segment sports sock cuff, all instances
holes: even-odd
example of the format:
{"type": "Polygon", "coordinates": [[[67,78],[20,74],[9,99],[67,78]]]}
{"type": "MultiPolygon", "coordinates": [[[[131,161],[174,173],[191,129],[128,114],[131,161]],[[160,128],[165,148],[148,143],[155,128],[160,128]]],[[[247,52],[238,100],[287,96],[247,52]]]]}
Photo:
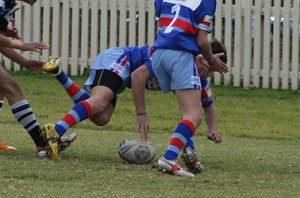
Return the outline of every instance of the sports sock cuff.
{"type": "Polygon", "coordinates": [[[187,120],[183,120],[178,124],[182,124],[187,126],[191,131],[194,136],[195,134],[196,129],[194,125],[191,121],[187,120]]]}
{"type": "Polygon", "coordinates": [[[20,107],[26,104],[29,104],[27,100],[26,99],[22,99],[24,100],[21,100],[17,102],[12,105],[11,104],[11,108],[12,110],[20,107]]]}
{"type": "Polygon", "coordinates": [[[90,105],[87,101],[84,100],[84,101],[79,102],[82,103],[85,107],[87,111],[89,119],[93,114],[92,109],[90,105]]]}

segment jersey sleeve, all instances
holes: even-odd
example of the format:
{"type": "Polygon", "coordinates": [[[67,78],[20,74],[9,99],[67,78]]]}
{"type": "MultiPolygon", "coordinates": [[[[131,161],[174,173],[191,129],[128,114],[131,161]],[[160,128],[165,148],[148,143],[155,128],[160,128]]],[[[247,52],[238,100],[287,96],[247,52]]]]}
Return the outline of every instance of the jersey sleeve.
{"type": "Polygon", "coordinates": [[[160,20],[159,19],[161,11],[161,5],[163,0],[155,0],[154,4],[155,10],[156,20],[160,20]]]}
{"type": "Polygon", "coordinates": [[[201,4],[197,10],[197,15],[198,28],[202,30],[206,31],[210,33],[212,30],[212,25],[213,19],[215,15],[216,7],[216,1],[214,0],[203,0],[201,4]]]}

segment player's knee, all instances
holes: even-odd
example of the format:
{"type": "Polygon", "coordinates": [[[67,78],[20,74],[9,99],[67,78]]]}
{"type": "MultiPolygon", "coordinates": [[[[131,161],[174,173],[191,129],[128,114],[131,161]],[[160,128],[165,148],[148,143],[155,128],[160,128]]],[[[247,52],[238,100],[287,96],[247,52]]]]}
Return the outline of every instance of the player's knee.
{"type": "Polygon", "coordinates": [[[95,116],[89,119],[96,125],[99,126],[104,126],[109,123],[111,116],[110,116],[103,114],[100,116],[95,116]]]}
{"type": "Polygon", "coordinates": [[[201,114],[196,114],[194,117],[195,127],[198,127],[201,123],[202,122],[202,118],[201,114]]]}
{"type": "Polygon", "coordinates": [[[108,106],[108,102],[107,101],[99,100],[91,100],[87,99],[90,101],[88,101],[91,106],[92,109],[94,114],[102,113],[107,107],[108,106]]]}
{"type": "Polygon", "coordinates": [[[201,113],[195,112],[188,114],[183,116],[184,121],[185,120],[189,120],[193,123],[196,128],[201,124],[202,120],[202,118],[201,113]]]}

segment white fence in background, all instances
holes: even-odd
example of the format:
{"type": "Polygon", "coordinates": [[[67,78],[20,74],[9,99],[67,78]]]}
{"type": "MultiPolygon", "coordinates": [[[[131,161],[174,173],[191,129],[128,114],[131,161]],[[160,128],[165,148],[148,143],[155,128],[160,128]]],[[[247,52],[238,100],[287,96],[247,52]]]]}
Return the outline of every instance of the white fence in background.
{"type": "MultiPolygon", "coordinates": [[[[51,49],[40,54],[29,52],[23,53],[26,57],[45,61],[53,57],[60,57],[65,71],[72,75],[81,75],[85,68],[90,66],[96,56],[101,50],[114,46],[135,45],[141,46],[154,43],[156,28],[155,23],[154,0],[39,0],[33,7],[21,2],[21,9],[15,13],[16,20],[15,25],[23,36],[23,41],[41,41],[51,44],[51,49]]],[[[227,48],[229,59],[230,72],[226,75],[214,74],[212,82],[217,85],[224,84],[232,84],[237,87],[259,87],[277,89],[290,89],[297,90],[299,86],[299,0],[294,0],[292,4],[287,0],[280,1],[264,0],[228,0],[224,1],[218,0],[218,4],[212,36],[224,42],[227,48]]],[[[0,56],[2,62],[6,68],[12,71],[20,70],[19,66],[4,57],[0,56]]]]}

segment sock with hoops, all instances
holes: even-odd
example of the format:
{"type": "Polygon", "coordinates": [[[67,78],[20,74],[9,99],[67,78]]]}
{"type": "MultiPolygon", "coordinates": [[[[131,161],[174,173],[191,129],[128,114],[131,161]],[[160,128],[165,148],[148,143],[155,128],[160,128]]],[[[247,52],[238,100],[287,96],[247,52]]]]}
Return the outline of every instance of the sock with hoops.
{"type": "Polygon", "coordinates": [[[37,122],[34,114],[27,100],[22,100],[18,102],[17,102],[10,107],[13,114],[17,120],[25,129],[31,137],[37,147],[44,147],[46,146],[46,142],[44,140],[41,136],[39,130],[40,128],[38,122],[37,122]]]}
{"type": "Polygon", "coordinates": [[[56,78],[59,82],[64,88],[65,90],[72,99],[72,101],[76,104],[81,101],[88,99],[90,97],[88,93],[84,90],[82,89],[67,76],[64,71],[62,71],[56,76],[55,76],[56,78]]]}
{"type": "Polygon", "coordinates": [[[57,133],[58,133],[60,137],[63,136],[66,131],[70,128],[84,120],[90,118],[92,115],[92,109],[88,102],[85,101],[85,100],[78,103],[69,111],[67,115],[66,115],[59,121],[55,124],[55,129],[57,133]]]}
{"type": "Polygon", "coordinates": [[[195,128],[192,122],[188,120],[184,120],[180,122],[177,127],[173,133],[171,138],[170,143],[164,155],[164,157],[168,160],[177,160],[178,156],[180,152],[186,144],[188,140],[190,140],[193,136],[195,132],[195,128]]]}

